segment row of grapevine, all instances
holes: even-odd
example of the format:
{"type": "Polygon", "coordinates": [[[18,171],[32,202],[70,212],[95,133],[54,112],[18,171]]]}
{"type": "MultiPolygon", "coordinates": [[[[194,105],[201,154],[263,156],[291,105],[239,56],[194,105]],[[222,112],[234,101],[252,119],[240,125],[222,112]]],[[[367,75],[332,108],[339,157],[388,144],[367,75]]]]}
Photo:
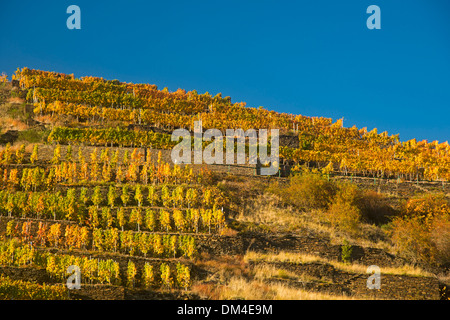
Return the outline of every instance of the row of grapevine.
{"type": "MultiPolygon", "coordinates": [[[[299,161],[334,163],[334,168],[338,167],[342,171],[346,174],[361,170],[363,175],[365,175],[365,168],[369,167],[373,169],[380,167],[379,171],[385,175],[391,175],[395,173],[402,174],[415,174],[420,167],[425,167],[424,177],[432,180],[436,180],[440,178],[445,178],[449,171],[447,162],[441,162],[439,167],[433,167],[433,162],[438,162],[436,156],[427,162],[429,163],[424,162],[425,158],[419,159],[420,163],[413,164],[403,161],[398,161],[395,156],[404,156],[410,153],[411,143],[409,143],[400,148],[396,144],[391,151],[383,151],[390,156],[383,160],[383,166],[381,167],[375,162],[370,162],[367,156],[361,156],[362,152],[368,153],[362,150],[357,156],[347,152],[323,152],[311,150],[301,150],[293,151],[293,149],[282,147],[280,153],[282,157],[299,161]]],[[[167,164],[163,163],[156,168],[149,166],[144,166],[140,173],[132,173],[133,169],[138,170],[136,165],[130,167],[126,170],[122,167],[116,169],[116,179],[119,181],[136,181],[140,175],[140,181],[154,181],[154,173],[158,175],[159,179],[166,179],[171,174],[166,172],[168,168],[167,164]]],[[[88,165],[82,160],[78,175],[78,179],[82,181],[92,180],[98,182],[100,170],[103,181],[110,181],[117,162],[114,158],[109,161],[109,156],[107,162],[103,161],[103,166],[101,169],[94,161],[94,165],[88,170],[88,165]]],[[[75,163],[62,163],[60,168],[55,168],[54,175],[57,182],[66,181],[72,182],[77,179],[77,168],[75,163]]],[[[24,144],[13,153],[8,144],[2,152],[1,158],[4,164],[14,162],[21,163],[24,157],[24,144]]],[[[22,174],[22,181],[26,183],[26,189],[34,181],[38,181],[39,173],[34,170],[35,171],[25,172],[29,175],[22,174]]],[[[417,143],[422,149],[426,147],[430,150],[436,150],[443,154],[448,154],[445,143],[440,145],[433,144],[434,149],[431,149],[422,143],[417,143]]],[[[4,182],[14,183],[17,171],[13,170],[9,178],[4,171],[0,176],[4,182]]],[[[36,144],[30,158],[32,164],[37,158],[37,146],[36,144]]],[[[55,150],[54,159],[58,159],[57,155],[58,147],[55,150]]],[[[43,175],[42,168],[39,174],[43,175]]],[[[374,153],[380,154],[375,149],[374,153]]],[[[429,157],[434,157],[430,153],[429,157]]],[[[176,172],[176,165],[174,169],[176,172]]]]}
{"type": "Polygon", "coordinates": [[[245,130],[257,128],[278,129],[285,131],[289,131],[294,121],[291,115],[280,115],[272,111],[268,111],[263,109],[246,108],[245,104],[241,103],[225,107],[220,107],[213,105],[209,107],[208,111],[195,114],[186,114],[187,112],[174,113],[165,111],[155,111],[156,108],[150,109],[118,109],[114,108],[89,106],[62,102],[60,100],[47,104],[41,101],[34,104],[35,108],[34,113],[44,113],[63,115],[70,115],[80,120],[95,122],[95,120],[103,122],[106,121],[120,121],[126,124],[144,124],[171,129],[178,128],[194,128],[194,121],[202,120],[202,124],[205,129],[218,129],[224,132],[227,129],[241,129],[245,130]]]}
{"type": "Polygon", "coordinates": [[[0,300],[64,300],[68,299],[67,289],[64,285],[58,284],[57,285],[39,284],[34,282],[22,280],[13,280],[5,275],[0,275],[0,300]]]}
{"type": "MultiPolygon", "coordinates": [[[[169,134],[150,131],[132,130],[118,127],[110,128],[80,128],[54,127],[48,138],[48,142],[54,142],[64,144],[78,144],[82,143],[94,145],[102,145],[106,146],[111,145],[150,147],[158,149],[172,149],[179,141],[171,141],[171,135],[169,134]]],[[[226,151],[226,139],[222,140],[222,147],[224,154],[226,151]]],[[[202,141],[202,148],[204,148],[213,142],[202,141]]],[[[194,146],[194,138],[191,133],[191,150],[194,146]]],[[[245,143],[246,152],[248,153],[249,143],[245,143]]],[[[270,140],[269,138],[267,144],[270,150],[270,140]]],[[[237,147],[234,143],[235,152],[237,147]]]]}
{"type": "MultiPolygon", "coordinates": [[[[0,150],[0,164],[8,164],[13,163],[20,164],[24,162],[25,158],[25,146],[26,145],[22,144],[14,150],[13,149],[10,143],[7,143],[4,149],[0,150]]],[[[29,161],[34,160],[33,157],[29,161]]]]}
{"type": "MultiPolygon", "coordinates": [[[[60,203],[64,197],[66,201],[63,205],[70,204],[79,207],[87,207],[92,204],[98,207],[103,205],[107,205],[111,207],[136,205],[139,207],[143,207],[147,205],[153,207],[162,206],[168,208],[194,208],[198,207],[211,208],[215,206],[222,206],[226,201],[225,194],[218,188],[214,186],[208,187],[186,187],[182,185],[171,187],[166,184],[158,186],[137,184],[133,186],[128,184],[118,185],[112,185],[106,190],[100,186],[95,186],[94,188],[80,187],[82,188],[70,187],[66,188],[65,196],[59,191],[53,193],[53,195],[45,192],[37,191],[32,191],[24,184],[24,191],[19,191],[13,192],[5,190],[0,190],[0,209],[9,209],[5,206],[9,201],[14,209],[18,209],[19,211],[28,205],[32,205],[37,198],[35,197],[41,197],[48,207],[52,205],[49,202],[52,197],[57,197],[60,203]],[[20,200],[28,199],[30,203],[19,203],[20,200]]],[[[34,183],[31,178],[31,187],[39,186],[39,183],[34,183]]]]}
{"type": "MultiPolygon", "coordinates": [[[[446,143],[409,140],[401,143],[397,134],[389,136],[386,132],[378,133],[376,128],[368,132],[366,128],[359,129],[355,127],[345,128],[341,119],[332,124],[331,119],[289,115],[265,110],[261,108],[248,108],[241,104],[231,104],[219,99],[216,103],[209,101],[207,111],[190,114],[188,110],[172,113],[162,109],[145,108],[138,103],[133,107],[119,105],[123,102],[114,101],[114,95],[124,95],[158,104],[172,94],[160,91],[151,86],[117,83],[113,84],[100,79],[79,80],[69,76],[56,75],[37,70],[24,69],[16,74],[24,86],[30,89],[41,86],[49,92],[48,96],[36,97],[36,104],[42,108],[50,107],[54,103],[54,109],[47,111],[66,113],[79,117],[95,117],[102,119],[120,120],[126,123],[142,123],[175,128],[192,126],[194,120],[201,119],[204,128],[214,128],[222,130],[230,128],[241,128],[245,130],[252,128],[277,128],[285,132],[290,131],[299,136],[299,148],[282,148],[279,155],[285,159],[324,167],[330,164],[335,171],[345,174],[352,174],[378,177],[407,178],[411,180],[419,177],[430,180],[450,180],[450,146],[446,143]],[[72,105],[66,101],[65,92],[67,97],[76,96],[77,90],[80,97],[91,92],[95,97],[110,96],[108,102],[85,104],[81,99],[72,105]],[[59,93],[52,98],[50,83],[58,86],[59,93]]],[[[121,144],[141,145],[156,144],[162,148],[172,148],[168,138],[160,137],[152,140],[153,133],[147,138],[148,133],[129,131],[120,133],[118,137],[106,132],[96,132],[93,136],[81,134],[81,141],[96,144],[114,143],[121,144]]],[[[55,138],[65,142],[76,141],[75,135],[69,139],[70,131],[55,138]]],[[[172,95],[188,101],[194,97],[181,91],[172,95]]]]}
{"type": "Polygon", "coordinates": [[[19,80],[22,88],[33,88],[28,96],[29,100],[50,102],[55,101],[60,101],[78,103],[84,103],[90,105],[107,106],[117,108],[138,108],[151,109],[157,111],[165,111],[191,113],[197,113],[206,109],[211,104],[230,105],[230,97],[222,98],[220,94],[214,97],[207,93],[203,94],[199,94],[195,91],[186,92],[180,89],[175,92],[170,92],[165,89],[159,91],[155,85],[145,85],[139,84],[121,83],[117,81],[108,81],[101,78],[89,77],[84,77],[80,79],[76,79],[73,77],[44,71],[25,69],[15,71],[14,79],[19,80]]]}
{"type": "Polygon", "coordinates": [[[149,147],[157,149],[172,149],[178,142],[172,142],[169,134],[160,133],[149,131],[129,130],[118,127],[114,128],[77,128],[55,127],[51,132],[48,138],[48,142],[55,142],[63,144],[73,143],[71,144],[87,143],[94,145],[107,145],[130,146],[149,147]]]}
{"type": "Polygon", "coordinates": [[[93,229],[93,247],[100,251],[110,251],[119,252],[132,255],[137,255],[146,257],[165,258],[173,258],[184,257],[192,259],[197,253],[195,238],[188,235],[167,235],[141,232],[123,231],[114,228],[110,229],[93,229]]]}
{"type": "MultiPolygon", "coordinates": [[[[311,119],[307,117],[282,114],[260,108],[246,108],[244,103],[231,104],[229,97],[222,98],[220,94],[212,98],[209,94],[199,95],[194,91],[188,93],[180,89],[170,94],[167,90],[158,91],[154,85],[111,84],[102,79],[89,77],[87,81],[64,77],[57,77],[53,74],[37,70],[22,69],[17,71],[15,77],[19,79],[24,88],[29,88],[29,100],[36,102],[37,112],[43,112],[46,107],[48,112],[59,112],[87,118],[96,116],[100,118],[110,117],[110,120],[118,120],[156,124],[160,123],[174,127],[187,127],[192,126],[193,119],[202,118],[206,127],[222,129],[231,128],[240,128],[246,129],[258,127],[291,129],[293,124],[301,124],[301,128],[306,127],[311,123],[311,119]]],[[[316,124],[329,123],[328,118],[324,123],[321,118],[316,118],[316,124]]]]}
{"type": "Polygon", "coordinates": [[[72,162],[63,161],[46,168],[39,167],[27,168],[12,167],[0,168],[0,182],[2,182],[2,186],[12,189],[19,187],[26,191],[31,189],[35,190],[40,187],[50,188],[60,183],[67,183],[71,184],[92,182],[103,183],[111,182],[122,183],[139,183],[146,184],[169,183],[186,183],[201,182],[208,178],[207,173],[204,169],[195,174],[190,166],[187,165],[182,167],[176,164],[171,167],[168,163],[162,161],[156,166],[152,164],[145,163],[141,165],[134,161],[124,164],[119,164],[111,162],[106,162],[101,163],[97,162],[88,163],[82,158],[82,162],[70,161],[72,162]]]}
{"type": "MultiPolygon", "coordinates": [[[[5,266],[34,266],[44,268],[49,275],[54,281],[65,282],[69,275],[67,272],[68,267],[74,265],[80,269],[82,282],[92,284],[92,283],[135,286],[137,273],[141,272],[141,283],[142,287],[149,288],[158,284],[157,278],[158,270],[154,269],[153,264],[146,262],[139,272],[134,263],[130,259],[123,277],[120,266],[118,262],[112,259],[102,259],[71,255],[67,254],[53,254],[46,252],[41,252],[34,249],[34,247],[22,244],[14,240],[8,241],[0,241],[0,265],[5,266]]],[[[160,263],[160,285],[171,288],[174,284],[174,279],[177,287],[186,289],[190,284],[190,269],[185,265],[178,262],[175,268],[171,268],[168,263],[160,263]]]]}
{"type": "Polygon", "coordinates": [[[87,220],[91,226],[96,227],[110,228],[114,226],[118,228],[125,229],[146,230],[150,232],[168,232],[191,233],[207,232],[210,233],[214,231],[220,234],[225,226],[225,217],[223,211],[217,208],[210,209],[200,208],[192,208],[181,210],[176,208],[172,210],[162,209],[156,209],[149,207],[144,210],[139,207],[130,209],[128,214],[125,213],[124,206],[114,210],[108,207],[102,207],[101,210],[91,205],[88,209],[88,215],[87,220]]]}
{"type": "Polygon", "coordinates": [[[23,266],[30,265],[35,261],[42,261],[42,258],[38,252],[36,252],[33,246],[24,245],[20,245],[19,241],[12,239],[14,240],[3,242],[5,241],[0,241],[0,265],[15,266],[19,267],[23,266]]]}
{"type": "MultiPolygon", "coordinates": [[[[280,147],[280,157],[291,161],[311,163],[333,163],[336,170],[344,174],[351,173],[362,175],[393,176],[404,175],[416,176],[420,168],[424,170],[423,177],[430,180],[449,179],[450,171],[450,148],[448,143],[438,144],[434,142],[430,143],[409,141],[399,144],[394,137],[385,136],[372,133],[361,133],[353,129],[354,134],[341,139],[342,134],[335,131],[319,137],[309,149],[297,149],[286,147],[280,147]]],[[[173,146],[166,144],[160,148],[170,148],[173,146]]]]}
{"type": "Polygon", "coordinates": [[[87,282],[92,283],[109,284],[120,285],[121,283],[120,268],[119,263],[111,259],[97,259],[70,255],[50,254],[47,256],[45,268],[50,277],[57,281],[64,282],[67,278],[67,268],[72,265],[79,266],[83,280],[87,282]]]}
{"type": "Polygon", "coordinates": [[[116,193],[116,188],[111,185],[106,196],[98,185],[89,196],[87,187],[81,187],[78,192],[76,188],[68,188],[65,195],[60,191],[54,192],[29,192],[0,190],[0,214],[5,214],[9,217],[34,218],[40,219],[45,218],[74,221],[96,227],[101,226],[110,227],[114,225],[123,229],[124,226],[135,227],[139,230],[142,225],[150,231],[158,231],[196,232],[207,229],[220,231],[225,225],[224,211],[217,206],[225,204],[225,199],[222,192],[215,187],[208,187],[199,192],[194,188],[187,188],[185,193],[183,186],[176,186],[171,193],[165,184],[159,190],[153,186],[148,186],[148,193],[138,184],[135,189],[134,198],[138,207],[125,207],[130,204],[132,196],[128,189],[128,185],[124,185],[120,194],[116,193]],[[165,208],[157,208],[156,205],[163,205],[165,208]],[[151,206],[145,208],[145,203],[151,206]]]}
{"type": "MultiPolygon", "coordinates": [[[[448,144],[424,143],[397,143],[395,137],[384,136],[373,133],[361,133],[353,129],[354,134],[341,139],[342,134],[335,129],[330,133],[322,136],[322,141],[316,138],[312,150],[280,147],[280,157],[286,159],[297,162],[316,163],[334,163],[334,168],[344,174],[351,173],[362,175],[370,174],[380,176],[416,175],[420,168],[424,168],[423,178],[431,180],[448,179],[450,174],[450,148],[448,144]],[[411,144],[418,150],[415,152],[411,150],[411,144]]],[[[165,144],[157,146],[165,149],[173,146],[165,144]]],[[[94,131],[107,129],[88,129],[94,131]]],[[[77,131],[86,129],[73,129],[77,131]]],[[[56,141],[68,142],[63,140],[56,141]]]]}
{"type": "MultiPolygon", "coordinates": [[[[67,80],[61,80],[68,85],[61,87],[61,83],[55,83],[54,78],[47,84],[35,80],[36,76],[27,74],[19,71],[18,75],[26,88],[34,88],[29,91],[28,99],[35,102],[41,113],[46,103],[61,103],[68,105],[73,103],[76,107],[60,108],[52,108],[59,110],[74,113],[66,110],[79,110],[78,116],[82,116],[83,112],[78,109],[88,107],[105,111],[95,112],[102,115],[108,113],[105,108],[124,111],[130,108],[153,112],[150,115],[156,112],[163,114],[162,112],[184,114],[200,115],[207,118],[206,123],[212,122],[222,115],[232,115],[232,120],[236,122],[251,122],[257,124],[256,119],[261,123],[271,123],[273,127],[279,127],[292,128],[291,124],[297,122],[307,122],[309,118],[295,116],[288,114],[279,114],[259,108],[244,108],[244,103],[231,104],[228,97],[222,99],[220,94],[213,98],[209,94],[199,95],[194,91],[186,93],[181,89],[173,93],[164,90],[160,91],[155,90],[154,86],[144,85],[133,85],[127,90],[121,89],[119,94],[115,88],[106,88],[90,90],[84,90],[78,86],[72,86],[67,80]]],[[[122,116],[123,120],[133,120],[130,116],[122,116]]],[[[161,119],[152,119],[153,123],[161,119]]],[[[239,127],[247,129],[248,125],[239,127]]],[[[256,124],[251,127],[258,127],[256,124]]]]}
{"type": "Polygon", "coordinates": [[[36,245],[70,249],[76,248],[85,250],[90,249],[109,252],[118,252],[133,255],[138,255],[161,258],[175,258],[180,257],[193,258],[197,252],[195,238],[189,235],[174,235],[142,232],[124,231],[120,231],[116,228],[110,228],[106,229],[94,228],[91,232],[88,228],[75,225],[66,225],[65,227],[59,223],[47,224],[39,221],[37,229],[33,228],[32,221],[23,222],[19,228],[20,223],[14,220],[10,220],[6,225],[6,229],[4,232],[4,237],[19,239],[25,243],[36,245]]]}

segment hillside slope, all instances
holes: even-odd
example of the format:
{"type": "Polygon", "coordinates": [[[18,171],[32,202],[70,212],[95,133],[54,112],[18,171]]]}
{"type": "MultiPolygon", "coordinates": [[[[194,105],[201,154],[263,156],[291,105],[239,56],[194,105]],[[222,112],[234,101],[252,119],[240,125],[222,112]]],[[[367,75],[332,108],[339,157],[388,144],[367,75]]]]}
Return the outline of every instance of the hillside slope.
{"type": "MultiPolygon", "coordinates": [[[[60,298],[66,278],[65,270],[70,263],[80,265],[82,275],[82,289],[70,291],[70,298],[93,299],[443,299],[448,298],[448,204],[448,144],[399,142],[397,137],[342,126],[327,119],[280,114],[230,103],[232,99],[179,91],[173,93],[148,85],[135,85],[89,77],[78,79],[67,75],[24,69],[17,73],[13,83],[2,84],[0,90],[0,111],[2,115],[0,215],[0,272],[11,279],[25,281],[13,285],[18,288],[38,284],[47,297],[60,298]],[[167,137],[174,127],[192,128],[194,120],[201,118],[205,128],[280,128],[287,142],[280,152],[292,175],[259,176],[253,165],[173,165],[170,158],[171,142],[167,137]],[[409,208],[414,208],[414,216],[429,215],[430,225],[418,219],[419,226],[431,229],[419,234],[427,240],[405,243],[396,234],[395,216],[405,223],[409,208]],[[369,289],[367,267],[377,265],[381,270],[381,289],[369,289]],[[107,135],[119,127],[121,136],[107,135]]],[[[0,298],[18,297],[17,292],[0,286],[0,298]]],[[[408,235],[418,230],[411,223],[408,235]]]]}

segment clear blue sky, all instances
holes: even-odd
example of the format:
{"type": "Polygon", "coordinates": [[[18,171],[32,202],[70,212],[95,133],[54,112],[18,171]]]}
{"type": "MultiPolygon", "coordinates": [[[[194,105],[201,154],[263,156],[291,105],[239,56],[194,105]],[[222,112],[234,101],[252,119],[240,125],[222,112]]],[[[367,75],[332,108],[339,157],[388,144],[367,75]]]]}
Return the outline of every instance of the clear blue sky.
{"type": "Polygon", "coordinates": [[[412,138],[445,141],[450,139],[450,1],[440,0],[404,1],[400,0],[290,1],[212,1],[81,1],[23,1],[1,1],[0,6],[0,71],[11,75],[17,67],[27,67],[73,74],[77,77],[89,75],[130,82],[156,84],[160,88],[167,87],[172,91],[178,88],[231,96],[233,102],[246,101],[248,106],[260,106],[282,112],[344,119],[344,126],[375,127],[390,134],[400,133],[401,141],[412,138]],[[366,27],[367,7],[373,3],[381,8],[381,30],[370,30],[366,27]],[[81,30],[66,29],[67,7],[76,3],[81,9],[81,30]]]}

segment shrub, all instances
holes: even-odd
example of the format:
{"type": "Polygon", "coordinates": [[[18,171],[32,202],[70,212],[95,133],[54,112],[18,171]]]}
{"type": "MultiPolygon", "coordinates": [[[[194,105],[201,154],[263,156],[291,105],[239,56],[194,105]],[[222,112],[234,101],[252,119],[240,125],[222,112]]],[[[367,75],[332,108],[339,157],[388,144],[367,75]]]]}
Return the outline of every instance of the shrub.
{"type": "Polygon", "coordinates": [[[450,221],[448,215],[437,216],[433,221],[432,226],[430,233],[430,239],[434,246],[436,250],[435,255],[435,260],[441,264],[445,264],[450,262],[450,221]]]}
{"type": "Polygon", "coordinates": [[[333,203],[340,202],[345,202],[353,206],[358,206],[359,208],[361,196],[359,188],[355,185],[348,182],[339,182],[337,185],[336,193],[333,199],[333,203]]]}
{"type": "Polygon", "coordinates": [[[321,209],[328,208],[336,192],[336,185],[334,181],[329,181],[321,176],[321,175],[309,173],[303,173],[303,174],[290,177],[289,184],[287,187],[281,187],[278,185],[271,186],[270,191],[280,196],[283,201],[287,203],[303,209],[321,209]]]}
{"type": "Polygon", "coordinates": [[[361,218],[360,211],[357,206],[353,205],[352,204],[341,200],[336,200],[338,201],[333,202],[327,212],[327,216],[333,228],[348,234],[357,234],[359,230],[359,225],[361,218]]]}
{"type": "Polygon", "coordinates": [[[385,198],[383,195],[372,190],[365,190],[360,192],[360,195],[358,201],[358,207],[360,208],[362,216],[365,220],[369,222],[373,222],[380,225],[388,222],[390,217],[391,217],[395,214],[395,210],[385,202],[385,198]]]}
{"type": "Polygon", "coordinates": [[[423,196],[414,198],[407,201],[403,207],[401,216],[394,218],[388,231],[400,254],[416,262],[423,262],[430,263],[445,264],[450,262],[450,207],[448,202],[443,195],[430,194],[423,196]]]}
{"type": "Polygon", "coordinates": [[[46,130],[31,128],[32,129],[23,130],[19,131],[19,134],[17,140],[20,141],[24,141],[30,143],[42,143],[47,141],[47,138],[50,132],[50,130],[46,130]]]}
{"type": "Polygon", "coordinates": [[[392,240],[395,244],[398,252],[403,256],[416,262],[421,261],[431,262],[433,260],[432,247],[429,236],[429,233],[425,225],[418,219],[402,217],[403,218],[395,218],[391,225],[391,234],[392,240]]]}
{"type": "Polygon", "coordinates": [[[412,217],[419,217],[423,219],[431,218],[437,216],[444,214],[450,214],[450,206],[448,202],[443,194],[427,194],[422,196],[410,199],[405,204],[402,212],[403,216],[412,217]]]}
{"type": "Polygon", "coordinates": [[[389,221],[389,217],[394,216],[395,210],[384,201],[384,196],[372,190],[361,190],[355,185],[348,182],[340,182],[331,206],[339,206],[344,209],[343,203],[347,203],[351,212],[348,215],[353,217],[358,223],[362,220],[379,224],[385,223],[389,221]]]}
{"type": "Polygon", "coordinates": [[[359,191],[356,185],[346,183],[340,183],[335,196],[327,212],[328,219],[333,227],[343,232],[350,234],[356,234],[359,229],[359,224],[361,220],[361,212],[358,206],[359,196],[359,191]]]}
{"type": "Polygon", "coordinates": [[[352,247],[346,239],[345,238],[341,247],[341,258],[344,263],[349,263],[351,258],[353,249],[352,247]]]}

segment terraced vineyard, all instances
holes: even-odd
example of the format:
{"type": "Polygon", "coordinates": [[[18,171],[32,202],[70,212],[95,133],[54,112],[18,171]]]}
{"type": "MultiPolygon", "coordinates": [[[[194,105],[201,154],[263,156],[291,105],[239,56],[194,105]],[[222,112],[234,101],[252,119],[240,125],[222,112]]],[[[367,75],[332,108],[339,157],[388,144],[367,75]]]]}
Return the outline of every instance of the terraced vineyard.
{"type": "Polygon", "coordinates": [[[26,69],[17,71],[12,83],[6,82],[2,85],[1,109],[8,114],[21,107],[27,120],[26,128],[2,133],[4,145],[0,152],[0,274],[0,299],[249,299],[439,299],[448,297],[448,246],[443,242],[430,242],[430,248],[414,256],[404,249],[389,218],[403,215],[403,202],[414,203],[414,197],[438,193],[443,197],[432,198],[442,210],[430,228],[430,235],[436,230],[448,238],[448,177],[449,171],[448,144],[399,142],[396,136],[343,127],[327,118],[313,118],[276,113],[232,103],[230,98],[180,90],[171,93],[152,85],[130,84],[90,77],[76,79],[70,75],[26,69]],[[184,165],[172,164],[169,151],[175,144],[170,138],[170,130],[181,127],[192,129],[195,121],[201,118],[204,128],[277,128],[298,142],[298,147],[285,146],[280,150],[283,162],[292,164],[291,176],[258,176],[255,166],[184,165]],[[293,177],[296,173],[309,179],[307,186],[321,185],[321,194],[330,193],[330,199],[309,199],[305,190],[290,189],[303,185],[293,177]],[[382,271],[381,289],[371,290],[366,286],[369,265],[378,265],[382,271]],[[81,289],[67,290],[68,267],[75,265],[81,270],[81,289]],[[340,214],[358,210],[355,222],[340,214]],[[353,193],[359,195],[353,200],[348,200],[353,193]],[[44,139],[32,141],[42,133],[44,139]],[[31,131],[32,139],[23,135],[31,131]],[[350,187],[340,180],[350,181],[350,187]]]}
{"type": "Polygon", "coordinates": [[[2,168],[1,210],[3,214],[0,233],[2,237],[1,261],[4,265],[25,268],[31,267],[45,270],[51,279],[60,282],[66,278],[66,270],[72,264],[80,267],[85,284],[123,285],[132,288],[169,288],[188,289],[191,283],[191,263],[197,254],[196,237],[206,234],[218,234],[226,227],[221,192],[215,187],[206,185],[203,172],[195,174],[187,167],[181,168],[177,166],[171,168],[158,157],[154,166],[149,157],[144,163],[143,155],[135,149],[129,154],[127,149],[119,161],[117,151],[110,156],[108,148],[103,148],[100,155],[95,147],[90,154],[89,160],[85,160],[80,147],[79,157],[72,158],[70,148],[66,148],[64,158],[60,158],[60,146],[54,149],[53,159],[44,160],[36,148],[30,160],[14,158],[19,164],[2,168]]]}

